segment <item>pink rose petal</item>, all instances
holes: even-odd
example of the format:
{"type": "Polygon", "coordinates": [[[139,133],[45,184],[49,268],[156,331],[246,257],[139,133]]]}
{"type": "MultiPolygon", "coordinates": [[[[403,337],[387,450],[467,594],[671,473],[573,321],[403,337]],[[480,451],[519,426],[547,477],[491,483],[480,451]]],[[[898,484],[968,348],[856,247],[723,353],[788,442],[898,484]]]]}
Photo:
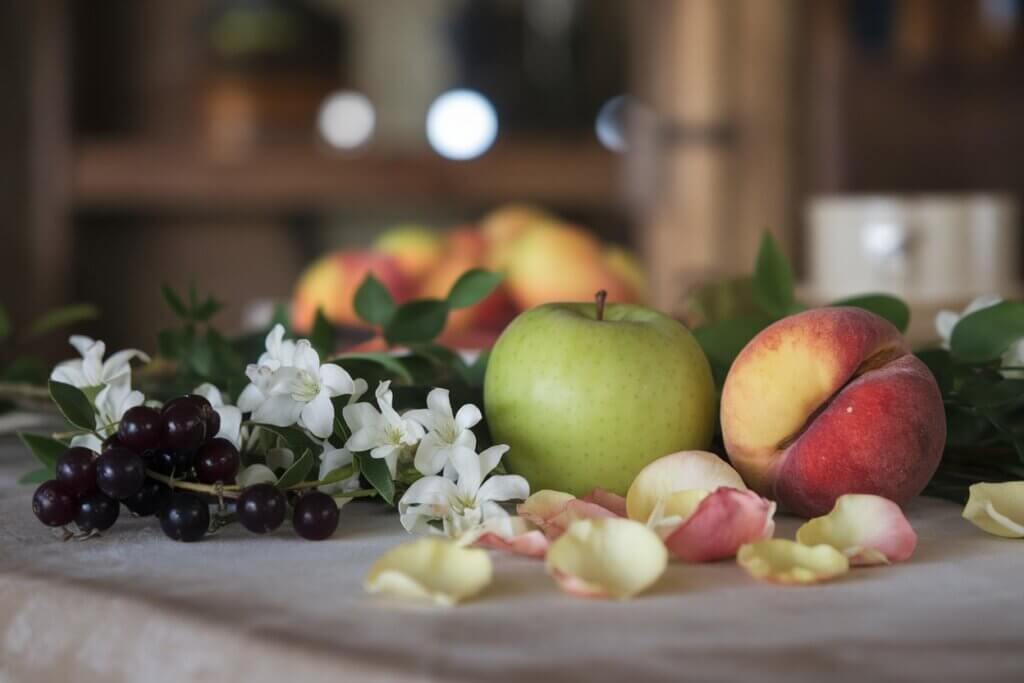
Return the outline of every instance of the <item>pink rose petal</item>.
{"type": "Polygon", "coordinates": [[[844,553],[852,566],[868,566],[903,561],[911,556],[916,546],[917,536],[901,509],[896,503],[883,497],[866,494],[846,494],[838,498],[832,510],[826,515],[808,521],[797,532],[797,541],[808,545],[827,544],[844,553]]]}
{"type": "Polygon", "coordinates": [[[596,488],[580,500],[598,505],[608,510],[621,517],[626,517],[626,499],[622,496],[600,488],[596,488]]]}
{"type": "Polygon", "coordinates": [[[473,542],[475,546],[498,550],[540,559],[545,557],[549,544],[548,538],[538,528],[533,528],[531,524],[524,519],[519,517],[494,520],[494,523],[485,523],[479,534],[473,542]]]}
{"type": "Polygon", "coordinates": [[[752,492],[723,487],[713,492],[701,501],[696,510],[665,538],[666,547],[673,556],[688,562],[704,562],[715,561],[734,557],[742,545],[770,537],[774,532],[774,520],[775,504],[752,492]]]}
{"type": "Polygon", "coordinates": [[[538,527],[551,541],[563,533],[566,525],[565,520],[559,522],[555,521],[564,513],[567,504],[576,498],[566,493],[550,490],[542,490],[534,493],[522,503],[517,505],[516,509],[519,516],[538,527]]]}

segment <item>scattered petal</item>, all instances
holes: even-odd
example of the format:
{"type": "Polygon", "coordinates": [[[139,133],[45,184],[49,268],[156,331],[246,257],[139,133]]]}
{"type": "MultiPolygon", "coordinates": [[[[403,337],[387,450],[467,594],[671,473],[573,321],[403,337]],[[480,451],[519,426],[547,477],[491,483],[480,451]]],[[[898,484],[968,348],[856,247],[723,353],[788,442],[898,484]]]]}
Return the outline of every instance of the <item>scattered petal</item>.
{"type": "Polygon", "coordinates": [[[535,525],[550,538],[559,536],[565,527],[556,527],[554,520],[565,511],[566,504],[576,498],[570,494],[547,489],[536,492],[516,507],[517,514],[535,525]]]}
{"type": "Polygon", "coordinates": [[[668,556],[664,545],[655,533],[640,523],[617,517],[604,519],[587,519],[574,522],[558,540],[550,545],[546,558],[546,570],[566,592],[584,597],[627,599],[653,585],[666,569],[668,556]]]}
{"type": "Polygon", "coordinates": [[[549,544],[548,538],[538,529],[521,517],[490,518],[475,530],[466,534],[458,540],[464,544],[473,544],[479,547],[499,550],[535,558],[543,558],[546,554],[549,544]]]}
{"type": "MultiPolygon", "coordinates": [[[[774,532],[773,517],[776,505],[751,491],[744,491],[728,488],[720,488],[712,493],[701,498],[694,511],[683,520],[665,539],[666,548],[676,557],[687,562],[704,562],[715,561],[734,557],[741,546],[770,537],[774,532]]],[[[695,497],[691,495],[686,498],[687,506],[695,497]]]]}
{"type": "Polygon", "coordinates": [[[626,517],[626,501],[625,497],[603,489],[597,488],[592,491],[580,500],[599,505],[621,517],[626,517]]]}
{"type": "Polygon", "coordinates": [[[635,478],[627,493],[626,502],[628,517],[636,521],[647,522],[660,499],[676,491],[689,490],[713,491],[721,486],[742,490],[747,488],[739,474],[725,461],[713,453],[702,451],[682,451],[659,458],[647,465],[635,478]]]}
{"type": "Polygon", "coordinates": [[[981,529],[991,534],[1008,538],[1024,538],[1024,480],[1001,483],[981,483],[970,486],[969,499],[964,509],[962,516],[981,529]]]}
{"type": "Polygon", "coordinates": [[[395,547],[376,560],[365,578],[364,587],[367,592],[405,599],[433,602],[440,605],[449,606],[478,594],[492,581],[492,563],[486,551],[463,547],[453,542],[432,538],[424,538],[395,547]]]}
{"type": "Polygon", "coordinates": [[[828,545],[807,546],[793,541],[781,539],[769,539],[741,546],[737,555],[737,563],[754,578],[780,584],[809,584],[827,580],[846,573],[849,569],[849,563],[845,555],[828,545]]]}
{"type": "Polygon", "coordinates": [[[797,542],[807,545],[827,544],[845,554],[852,566],[864,566],[903,561],[911,556],[916,546],[917,536],[898,505],[892,501],[880,496],[864,494],[846,494],[838,498],[833,508],[827,515],[813,519],[801,526],[796,535],[797,542]]]}

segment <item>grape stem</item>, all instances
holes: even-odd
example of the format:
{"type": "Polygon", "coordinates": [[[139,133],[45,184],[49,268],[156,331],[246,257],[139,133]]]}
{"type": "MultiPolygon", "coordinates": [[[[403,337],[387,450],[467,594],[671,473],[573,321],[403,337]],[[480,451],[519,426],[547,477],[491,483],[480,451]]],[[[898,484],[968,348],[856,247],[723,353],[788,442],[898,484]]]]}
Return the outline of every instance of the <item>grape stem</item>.
{"type": "Polygon", "coordinates": [[[229,498],[237,498],[240,494],[239,487],[234,485],[209,485],[192,482],[177,480],[149,469],[146,469],[146,476],[166,484],[173,489],[178,488],[185,490],[203,493],[213,496],[221,496],[229,498]]]}

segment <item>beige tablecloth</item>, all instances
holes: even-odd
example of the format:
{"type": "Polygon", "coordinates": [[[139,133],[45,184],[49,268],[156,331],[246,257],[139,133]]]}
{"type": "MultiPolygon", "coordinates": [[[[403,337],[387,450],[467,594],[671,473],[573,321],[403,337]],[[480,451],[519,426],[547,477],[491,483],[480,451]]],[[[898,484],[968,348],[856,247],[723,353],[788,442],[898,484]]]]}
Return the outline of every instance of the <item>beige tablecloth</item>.
{"type": "MultiPolygon", "coordinates": [[[[921,540],[913,560],[903,565],[855,571],[840,581],[815,587],[777,587],[754,582],[731,562],[697,566],[672,565],[655,590],[627,604],[585,601],[562,595],[544,574],[541,562],[495,554],[495,582],[479,600],[454,609],[399,605],[363,594],[360,579],[378,554],[408,538],[392,512],[371,503],[350,504],[334,539],[318,543],[302,541],[285,528],[267,538],[255,538],[236,526],[195,545],[166,540],[153,520],[125,517],[103,538],[63,544],[32,518],[29,488],[14,485],[16,476],[30,466],[29,456],[7,439],[0,445],[0,680],[139,681],[457,681],[638,681],[659,680],[782,681],[1024,681],[1024,543],[987,536],[960,519],[958,506],[928,498],[913,502],[908,512],[921,540]]],[[[782,518],[777,535],[792,538],[798,521],[782,518]]]]}

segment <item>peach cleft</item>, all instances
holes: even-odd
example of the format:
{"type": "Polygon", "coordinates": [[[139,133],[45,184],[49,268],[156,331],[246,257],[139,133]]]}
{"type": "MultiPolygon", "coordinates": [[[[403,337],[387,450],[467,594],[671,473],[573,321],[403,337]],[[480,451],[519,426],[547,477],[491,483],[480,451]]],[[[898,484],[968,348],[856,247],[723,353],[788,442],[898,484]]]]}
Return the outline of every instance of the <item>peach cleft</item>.
{"type": "Polygon", "coordinates": [[[894,325],[868,311],[851,307],[829,307],[806,311],[775,322],[752,339],[733,362],[722,390],[720,421],[726,449],[732,463],[749,486],[762,495],[778,501],[782,509],[807,518],[826,514],[842,494],[859,493],[878,495],[903,504],[921,492],[938,467],[945,442],[946,426],[942,397],[932,373],[913,353],[894,325]]]}
{"type": "Polygon", "coordinates": [[[798,529],[795,540],[806,545],[826,544],[834,547],[846,556],[852,566],[865,566],[904,561],[910,558],[916,546],[917,536],[899,506],[886,498],[865,494],[846,494],[838,498],[834,507],[827,515],[812,519],[798,529]]]}
{"type": "Polygon", "coordinates": [[[737,555],[737,563],[754,578],[774,583],[790,585],[812,584],[832,579],[849,571],[849,563],[845,555],[828,545],[809,546],[785,539],[769,539],[741,546],[737,555]]]}
{"type": "Polygon", "coordinates": [[[991,534],[1007,538],[1024,538],[1024,480],[1000,483],[981,483],[970,486],[968,501],[962,513],[963,517],[979,528],[991,534]]]}

